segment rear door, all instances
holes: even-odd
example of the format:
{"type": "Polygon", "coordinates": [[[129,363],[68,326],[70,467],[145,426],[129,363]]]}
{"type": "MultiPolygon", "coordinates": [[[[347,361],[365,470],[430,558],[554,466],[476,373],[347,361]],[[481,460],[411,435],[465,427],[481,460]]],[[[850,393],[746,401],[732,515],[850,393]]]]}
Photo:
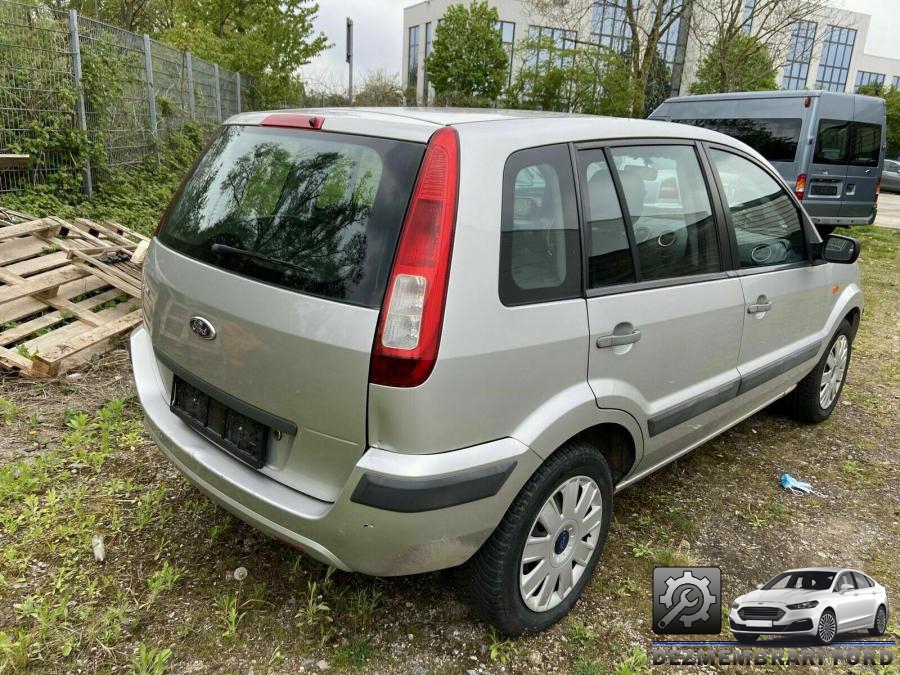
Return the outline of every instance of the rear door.
{"type": "Polygon", "coordinates": [[[854,99],[854,112],[850,138],[846,184],[840,213],[841,217],[867,221],[874,215],[877,185],[883,160],[885,105],[882,99],[857,96],[854,99]]]}
{"type": "MultiPolygon", "coordinates": [[[[150,335],[160,362],[180,380],[189,383],[232,409],[264,422],[273,431],[258,468],[273,478],[320,499],[334,500],[366,445],[366,403],[370,354],[380,307],[404,213],[424,148],[421,144],[311,130],[249,126],[224,126],[175,198],[145,263],[150,335]]],[[[221,432],[233,419],[215,407],[193,412],[210,417],[207,432],[221,432]]],[[[207,405],[201,395],[185,388],[192,400],[172,401],[178,406],[207,405]]],[[[234,441],[243,431],[226,428],[234,441]]]]}
{"type": "Polygon", "coordinates": [[[587,263],[587,304],[590,333],[589,380],[600,407],[625,409],[643,426],[646,452],[639,469],[655,466],[702,437],[723,418],[721,405],[737,393],[739,375],[736,367],[745,308],[739,280],[726,274],[726,253],[721,244],[715,201],[705,182],[701,159],[693,142],[632,141],[604,148],[585,146],[577,156],[587,263]]]}
{"type": "Polygon", "coordinates": [[[804,207],[816,223],[818,218],[839,218],[841,211],[841,204],[847,190],[848,155],[852,130],[853,111],[853,97],[849,96],[813,97],[812,125],[809,133],[815,140],[811,159],[806,170],[807,181],[803,202],[804,207]]]}
{"type": "Polygon", "coordinates": [[[800,209],[789,194],[762,163],[732,149],[720,146],[708,146],[708,154],[725,201],[726,215],[733,238],[745,304],[745,318],[738,365],[741,376],[741,394],[753,391],[764,394],[785,386],[785,374],[815,360],[822,341],[821,330],[828,313],[830,298],[826,265],[812,265],[808,257],[807,237],[800,209]]]}

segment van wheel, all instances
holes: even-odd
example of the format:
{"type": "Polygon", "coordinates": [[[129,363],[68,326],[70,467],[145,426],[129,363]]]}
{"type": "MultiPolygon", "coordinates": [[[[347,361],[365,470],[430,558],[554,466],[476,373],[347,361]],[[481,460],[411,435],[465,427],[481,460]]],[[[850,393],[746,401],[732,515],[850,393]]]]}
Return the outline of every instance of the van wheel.
{"type": "Polygon", "coordinates": [[[837,226],[817,225],[816,224],[816,228],[821,237],[823,238],[833,233],[837,226]]]}
{"type": "Polygon", "coordinates": [[[504,634],[512,636],[544,630],[564,617],[571,609],[588,583],[603,548],[611,520],[613,484],[608,464],[596,448],[583,441],[571,441],[553,453],[522,488],[497,528],[468,564],[468,580],[470,600],[480,615],[504,634]]]}
{"type": "Polygon", "coordinates": [[[828,347],[816,367],[797,385],[794,394],[793,416],[801,422],[818,423],[828,418],[836,405],[844,384],[852,350],[852,328],[845,319],[839,326],[828,347]]]}

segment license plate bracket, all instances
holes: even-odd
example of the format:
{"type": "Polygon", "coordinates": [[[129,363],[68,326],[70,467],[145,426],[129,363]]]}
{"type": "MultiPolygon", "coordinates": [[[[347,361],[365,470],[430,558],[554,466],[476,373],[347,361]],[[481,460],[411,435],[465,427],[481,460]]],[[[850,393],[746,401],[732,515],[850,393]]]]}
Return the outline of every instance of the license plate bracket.
{"type": "Polygon", "coordinates": [[[746,627],[759,628],[771,628],[774,623],[770,620],[746,620],[746,627]]]}
{"type": "Polygon", "coordinates": [[[260,469],[265,464],[270,428],[263,423],[233,409],[175,374],[170,409],[174,413],[200,434],[228,453],[256,469],[260,469]]]}

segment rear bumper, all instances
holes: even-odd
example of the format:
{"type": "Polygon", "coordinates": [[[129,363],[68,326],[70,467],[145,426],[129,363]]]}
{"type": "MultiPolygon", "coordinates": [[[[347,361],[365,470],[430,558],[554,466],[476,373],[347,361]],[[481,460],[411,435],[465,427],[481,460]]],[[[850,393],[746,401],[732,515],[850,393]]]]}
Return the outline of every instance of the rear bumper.
{"type": "Polygon", "coordinates": [[[412,574],[455,566],[465,562],[486,540],[505,513],[510,503],[542,460],[526,446],[509,438],[437,455],[408,455],[370,448],[360,458],[335,502],[321,501],[282,484],[238,461],[194,431],[170,410],[162,374],[147,331],[141,327],[131,335],[131,356],[137,393],[144,410],[149,434],[167,457],[194,485],[231,513],[257,529],[300,548],[317,559],[340,569],[380,576],[412,574]]]}
{"type": "Polygon", "coordinates": [[[870,215],[862,217],[840,217],[810,216],[815,225],[840,226],[859,226],[870,225],[874,223],[877,215],[877,207],[874,207],[870,215]]]}

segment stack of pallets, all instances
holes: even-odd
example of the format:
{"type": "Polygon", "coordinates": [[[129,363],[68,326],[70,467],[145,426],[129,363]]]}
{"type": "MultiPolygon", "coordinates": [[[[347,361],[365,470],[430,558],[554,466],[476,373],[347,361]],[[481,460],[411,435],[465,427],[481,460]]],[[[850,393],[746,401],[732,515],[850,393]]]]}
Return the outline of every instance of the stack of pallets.
{"type": "Polygon", "coordinates": [[[50,376],[58,374],[108,349],[117,337],[138,325],[141,320],[140,297],[140,260],[148,241],[146,237],[113,222],[98,223],[81,218],[69,222],[56,217],[36,218],[0,207],[0,365],[18,370],[27,376],[50,376]]]}

